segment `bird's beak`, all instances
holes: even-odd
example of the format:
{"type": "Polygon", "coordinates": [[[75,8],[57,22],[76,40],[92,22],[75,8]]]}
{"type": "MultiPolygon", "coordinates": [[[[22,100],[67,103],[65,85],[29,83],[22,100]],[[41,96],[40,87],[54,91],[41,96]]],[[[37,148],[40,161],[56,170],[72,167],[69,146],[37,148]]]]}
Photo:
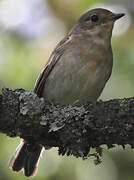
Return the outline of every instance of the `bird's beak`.
{"type": "Polygon", "coordinates": [[[119,19],[125,15],[124,13],[118,13],[120,14],[114,14],[112,17],[114,21],[115,19],[115,21],[119,19]]]}

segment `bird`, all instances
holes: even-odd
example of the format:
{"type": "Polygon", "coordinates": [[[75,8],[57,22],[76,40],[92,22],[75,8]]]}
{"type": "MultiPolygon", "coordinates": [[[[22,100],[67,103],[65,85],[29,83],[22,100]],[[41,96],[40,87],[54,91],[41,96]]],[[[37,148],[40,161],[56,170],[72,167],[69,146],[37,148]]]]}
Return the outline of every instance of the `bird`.
{"type": "MultiPolygon", "coordinates": [[[[113,27],[115,22],[126,14],[122,13],[115,14],[109,10],[100,8],[96,8],[88,11],[83,14],[78,20],[67,35],[60,41],[53,51],[48,60],[42,71],[38,77],[35,84],[34,91],[39,97],[44,97],[45,100],[67,106],[69,105],[80,106],[90,101],[91,102],[97,101],[100,95],[104,88],[106,83],[110,77],[112,72],[113,60],[113,56],[111,44],[111,40],[113,27]]],[[[22,139],[20,145],[19,145],[9,163],[9,166],[12,170],[17,172],[23,170],[25,176],[30,177],[35,176],[37,169],[40,157],[43,151],[52,148],[48,146],[44,147],[36,142],[28,142],[22,139]]]]}

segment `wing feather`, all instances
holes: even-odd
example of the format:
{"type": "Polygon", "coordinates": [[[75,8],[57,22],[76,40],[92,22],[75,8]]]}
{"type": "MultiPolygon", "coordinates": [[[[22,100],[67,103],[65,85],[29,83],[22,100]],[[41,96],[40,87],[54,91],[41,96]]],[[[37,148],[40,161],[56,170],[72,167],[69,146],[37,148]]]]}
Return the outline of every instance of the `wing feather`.
{"type": "Polygon", "coordinates": [[[40,97],[42,96],[44,87],[45,87],[45,83],[47,79],[47,78],[51,72],[55,65],[59,60],[61,56],[62,56],[65,49],[66,45],[67,44],[69,43],[71,39],[71,35],[66,37],[56,46],[56,47],[52,54],[51,55],[47,63],[42,71],[38,77],[36,82],[35,85],[34,92],[40,97]]]}

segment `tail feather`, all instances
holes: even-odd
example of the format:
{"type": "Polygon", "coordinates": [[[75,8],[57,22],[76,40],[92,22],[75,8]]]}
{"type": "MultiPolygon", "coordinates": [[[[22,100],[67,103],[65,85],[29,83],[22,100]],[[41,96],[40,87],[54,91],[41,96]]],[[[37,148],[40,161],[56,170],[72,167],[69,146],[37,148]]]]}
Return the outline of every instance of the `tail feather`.
{"type": "Polygon", "coordinates": [[[12,170],[17,172],[20,171],[23,167],[23,163],[24,157],[23,157],[25,153],[25,149],[26,145],[24,142],[24,140],[21,140],[21,141],[14,154],[9,162],[9,168],[14,169],[12,170]]]}
{"type": "Polygon", "coordinates": [[[40,145],[36,144],[32,144],[26,143],[24,140],[22,141],[21,142],[16,150],[15,154],[14,154],[9,163],[9,168],[13,169],[12,170],[17,172],[23,169],[24,169],[24,172],[25,176],[30,177],[35,175],[37,171],[37,167],[39,162],[40,156],[43,149],[44,148],[40,145]]]}
{"type": "Polygon", "coordinates": [[[24,161],[24,172],[25,176],[30,177],[35,176],[38,169],[38,165],[40,158],[41,153],[43,150],[42,146],[38,145],[34,145],[34,146],[26,157],[24,161]]]}

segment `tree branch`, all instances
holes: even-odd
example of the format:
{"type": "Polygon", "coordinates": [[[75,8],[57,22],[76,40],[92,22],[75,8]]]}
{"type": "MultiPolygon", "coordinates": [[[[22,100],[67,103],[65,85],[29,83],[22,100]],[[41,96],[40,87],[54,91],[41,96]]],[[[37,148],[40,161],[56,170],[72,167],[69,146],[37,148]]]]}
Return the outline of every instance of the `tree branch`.
{"type": "Polygon", "coordinates": [[[34,141],[43,145],[55,147],[59,147],[59,154],[65,154],[69,155],[71,154],[77,157],[82,157],[87,155],[89,151],[90,147],[97,147],[104,144],[109,148],[113,147],[113,144],[122,145],[124,148],[126,144],[130,144],[133,149],[134,145],[134,98],[116,99],[104,102],[101,101],[93,103],[89,103],[80,107],[71,106],[65,107],[51,103],[46,101],[42,98],[38,98],[37,95],[32,92],[21,89],[17,89],[13,91],[10,89],[3,89],[2,93],[0,96],[0,132],[12,137],[18,136],[28,141],[32,142],[34,141]]]}

